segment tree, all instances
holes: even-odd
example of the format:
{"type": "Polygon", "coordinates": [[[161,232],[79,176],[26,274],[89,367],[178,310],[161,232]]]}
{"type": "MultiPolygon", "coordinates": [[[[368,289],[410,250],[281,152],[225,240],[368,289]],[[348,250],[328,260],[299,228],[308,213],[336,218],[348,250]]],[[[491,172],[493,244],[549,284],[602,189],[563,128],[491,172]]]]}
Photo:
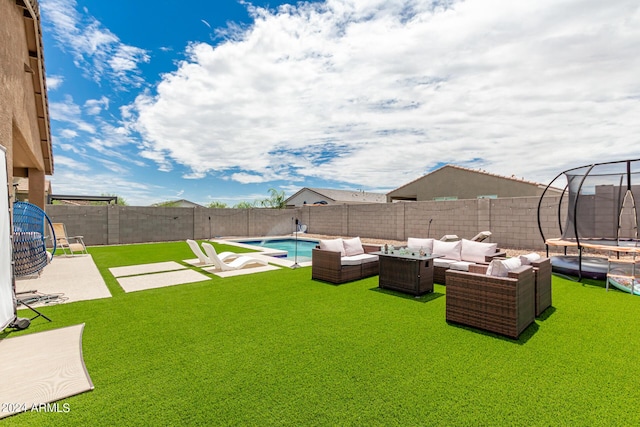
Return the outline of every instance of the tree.
{"type": "MultiPolygon", "coordinates": [[[[125,206],[129,205],[128,204],[125,199],[115,194],[103,193],[101,193],[101,196],[106,197],[117,197],[117,205],[125,206]]],[[[90,205],[100,205],[111,204],[106,202],[94,201],[95,202],[90,202],[90,205]]]]}
{"type": "Polygon", "coordinates": [[[212,201],[206,206],[209,208],[227,208],[228,206],[227,204],[222,202],[216,201],[212,201]]]}
{"type": "Polygon", "coordinates": [[[126,200],[123,197],[119,196],[118,195],[117,204],[117,205],[126,206],[128,206],[128,204],[126,200]]]}
{"type": "Polygon", "coordinates": [[[244,201],[242,202],[237,203],[239,204],[234,205],[234,208],[241,209],[247,209],[252,208],[255,206],[255,202],[253,203],[252,203],[244,201]]]}
{"type": "Polygon", "coordinates": [[[268,189],[270,193],[270,197],[261,201],[260,200],[260,205],[264,207],[274,208],[281,209],[286,207],[286,200],[284,191],[280,191],[280,192],[273,188],[268,189]]]}

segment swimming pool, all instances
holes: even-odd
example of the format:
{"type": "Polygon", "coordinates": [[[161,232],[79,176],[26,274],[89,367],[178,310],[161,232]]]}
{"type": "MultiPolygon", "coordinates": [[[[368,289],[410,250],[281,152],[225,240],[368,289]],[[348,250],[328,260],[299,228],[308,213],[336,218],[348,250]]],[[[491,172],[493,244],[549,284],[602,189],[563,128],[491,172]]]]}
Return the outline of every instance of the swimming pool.
{"type": "MultiPolygon", "coordinates": [[[[296,256],[296,239],[292,238],[279,238],[275,239],[255,239],[237,240],[236,242],[260,247],[279,250],[287,252],[286,256],[276,255],[279,257],[294,260],[296,256]]],[[[317,246],[319,242],[318,240],[302,239],[297,239],[297,258],[298,262],[311,261],[312,253],[312,249],[317,246]]]]}

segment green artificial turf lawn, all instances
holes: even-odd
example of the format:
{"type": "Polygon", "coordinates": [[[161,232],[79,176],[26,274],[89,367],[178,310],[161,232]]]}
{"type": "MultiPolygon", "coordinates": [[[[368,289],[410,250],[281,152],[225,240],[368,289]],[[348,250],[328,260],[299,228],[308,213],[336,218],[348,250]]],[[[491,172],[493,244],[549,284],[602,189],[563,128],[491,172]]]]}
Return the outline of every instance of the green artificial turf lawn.
{"type": "Polygon", "coordinates": [[[640,299],[616,290],[606,292],[602,282],[577,283],[558,277],[553,277],[553,305],[516,341],[473,329],[445,323],[446,288],[436,284],[434,293],[417,299],[377,288],[377,276],[338,286],[310,280],[311,268],[287,269],[222,279],[212,275],[209,281],[124,294],[107,269],[116,266],[185,259],[194,257],[184,242],[89,248],[114,297],[47,307],[41,310],[55,321],[49,323],[39,317],[26,332],[7,334],[11,337],[85,322],[82,352],[95,389],[62,401],[69,404],[69,413],[23,413],[1,422],[10,425],[89,425],[93,426],[136,425],[400,425],[638,425],[640,412],[634,408],[640,397],[635,361],[639,353],[638,326],[640,299]]]}

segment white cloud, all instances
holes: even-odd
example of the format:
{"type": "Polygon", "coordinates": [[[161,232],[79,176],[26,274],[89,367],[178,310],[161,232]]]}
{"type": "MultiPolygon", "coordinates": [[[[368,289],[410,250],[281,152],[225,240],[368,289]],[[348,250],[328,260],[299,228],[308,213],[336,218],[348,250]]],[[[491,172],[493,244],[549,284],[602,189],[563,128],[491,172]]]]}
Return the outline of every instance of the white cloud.
{"type": "Polygon", "coordinates": [[[51,91],[53,91],[61,87],[64,81],[64,76],[58,75],[48,75],[46,78],[47,89],[51,91]]]}
{"type": "MultiPolygon", "coordinates": [[[[59,148],[64,151],[82,155],[85,154],[85,150],[80,148],[77,146],[73,144],[63,143],[56,143],[54,147],[59,148]]],[[[58,156],[56,153],[55,160],[57,164],[57,162],[58,156]]]]}
{"type": "Polygon", "coordinates": [[[75,64],[78,68],[82,69],[87,76],[98,82],[105,78],[109,79],[117,87],[123,89],[130,86],[138,87],[144,83],[138,64],[149,62],[150,58],[146,50],[125,44],[114,34],[88,13],[85,8],[82,13],[77,11],[77,4],[75,0],[40,0],[40,6],[45,24],[63,50],[67,50],[73,55],[75,64]]]}
{"type": "Polygon", "coordinates": [[[87,164],[71,158],[66,156],[56,155],[55,160],[57,166],[63,166],[70,169],[77,171],[87,171],[91,169],[87,164]]]}
{"type": "Polygon", "coordinates": [[[63,129],[59,131],[59,136],[66,139],[70,139],[74,138],[78,136],[78,132],[74,130],[68,129],[63,129]]]}
{"type": "Polygon", "coordinates": [[[145,166],[145,163],[131,156],[128,148],[136,142],[125,127],[111,124],[110,122],[99,121],[99,125],[100,131],[94,136],[88,139],[86,146],[103,155],[140,166],[145,166]]]}
{"type": "MultiPolygon", "coordinates": [[[[126,127],[120,123],[114,124],[104,120],[98,115],[102,109],[108,108],[109,101],[105,96],[98,100],[92,99],[85,102],[84,109],[88,114],[95,116],[92,124],[82,119],[82,108],[76,104],[70,96],[66,96],[63,102],[53,102],[49,104],[49,109],[52,120],[73,125],[75,129],[64,128],[60,130],[54,141],[55,146],[67,152],[78,154],[87,159],[92,156],[91,161],[101,163],[110,170],[122,172],[127,170],[122,163],[144,167],[148,166],[145,162],[137,157],[131,155],[131,150],[137,146],[138,142],[126,127]],[[116,159],[119,163],[102,158],[96,154],[116,159]],[[57,138],[61,138],[69,142],[60,143],[57,138]],[[88,136],[81,133],[89,134],[88,136]]],[[[59,158],[56,154],[56,164],[59,158]]]]}
{"type": "Polygon", "coordinates": [[[106,169],[112,172],[117,174],[124,175],[129,173],[129,169],[125,167],[120,163],[105,159],[95,158],[94,160],[102,165],[106,169]]]}
{"type": "Polygon", "coordinates": [[[118,172],[110,173],[100,173],[90,172],[90,169],[78,169],[78,164],[67,158],[60,161],[57,154],[56,159],[56,174],[51,177],[52,186],[54,193],[63,194],[98,196],[105,194],[114,194],[125,199],[130,204],[146,206],[161,200],[164,194],[173,192],[159,185],[145,183],[129,179],[124,175],[118,172]],[[67,159],[72,161],[69,163],[64,163],[67,159]]]}
{"type": "Polygon", "coordinates": [[[90,99],[86,101],[84,105],[86,113],[90,115],[96,115],[100,114],[104,110],[108,110],[109,106],[109,100],[106,96],[102,96],[100,99],[90,99]]]}
{"type": "MultiPolygon", "coordinates": [[[[51,119],[54,120],[71,124],[75,126],[80,131],[92,134],[96,132],[96,129],[94,125],[89,123],[82,119],[80,107],[74,102],[72,96],[66,95],[63,102],[49,102],[49,111],[51,119]]],[[[65,129],[65,135],[70,135],[73,130],[65,129]]]]}
{"type": "Polygon", "coordinates": [[[154,94],[144,93],[135,102],[135,127],[146,141],[143,155],[168,170],[173,162],[189,167],[193,178],[228,172],[239,182],[317,177],[376,188],[392,188],[414,179],[440,163],[453,163],[545,181],[565,168],[598,161],[640,157],[637,136],[640,132],[640,58],[636,52],[640,42],[640,5],[635,1],[598,2],[592,0],[519,2],[500,0],[434,3],[405,0],[329,0],[323,3],[300,3],[296,6],[281,6],[276,13],[250,6],[256,24],[246,29],[230,25],[225,34],[228,40],[216,46],[196,42],[188,47],[187,58],[175,72],[165,75],[154,94]]]}
{"type": "Polygon", "coordinates": [[[231,179],[238,182],[243,184],[256,183],[260,183],[265,182],[265,180],[262,176],[253,174],[243,173],[234,173],[231,175],[231,179]]]}
{"type": "Polygon", "coordinates": [[[144,150],[139,153],[140,157],[148,159],[153,161],[157,163],[159,170],[163,172],[169,172],[173,170],[173,166],[171,163],[163,153],[156,151],[150,151],[144,150]]]}

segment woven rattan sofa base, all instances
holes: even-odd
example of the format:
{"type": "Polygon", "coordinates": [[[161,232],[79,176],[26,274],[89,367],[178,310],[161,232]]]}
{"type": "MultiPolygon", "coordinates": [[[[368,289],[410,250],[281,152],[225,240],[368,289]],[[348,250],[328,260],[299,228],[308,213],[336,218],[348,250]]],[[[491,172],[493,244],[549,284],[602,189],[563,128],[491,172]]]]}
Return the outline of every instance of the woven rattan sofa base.
{"type": "Polygon", "coordinates": [[[523,266],[509,273],[509,277],[494,277],[481,273],[447,270],[446,315],[446,321],[457,323],[500,334],[515,339],[535,320],[535,288],[533,267],[529,266],[523,266]]]}
{"type": "MultiPolygon", "coordinates": [[[[379,264],[378,260],[357,265],[341,265],[341,257],[339,252],[328,251],[315,248],[312,251],[312,279],[337,284],[344,283],[368,277],[377,275],[379,270],[379,264]]],[[[362,245],[365,253],[369,253],[379,251],[381,247],[374,245],[362,245]]]]}

